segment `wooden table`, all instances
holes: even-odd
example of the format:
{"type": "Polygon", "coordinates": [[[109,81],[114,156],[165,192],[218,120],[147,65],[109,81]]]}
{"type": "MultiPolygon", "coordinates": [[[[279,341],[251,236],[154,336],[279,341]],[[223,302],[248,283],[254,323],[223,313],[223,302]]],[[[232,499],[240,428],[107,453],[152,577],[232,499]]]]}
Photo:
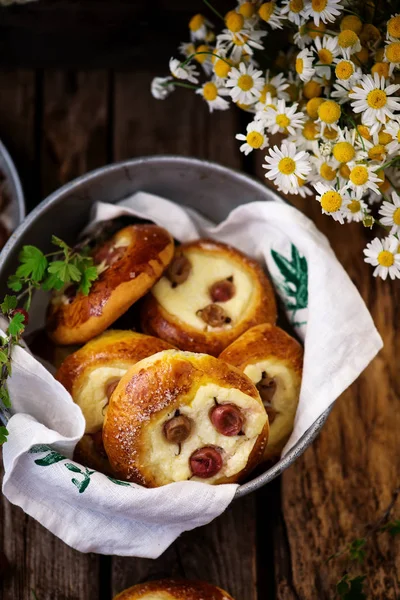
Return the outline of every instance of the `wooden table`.
{"type": "MultiPolygon", "coordinates": [[[[400,284],[374,280],[361,252],[370,234],[357,224],[342,226],[321,215],[317,201],[299,199],[294,203],[316,222],[329,239],[338,256],[369,307],[386,345],[381,354],[338,400],[319,438],[283,476],[257,493],[235,502],[219,519],[204,528],[182,535],[157,561],[81,554],[71,549],[3,498],[1,505],[0,545],[11,566],[2,573],[0,597],[6,600],[32,600],[31,588],[40,600],[109,600],[125,587],[150,578],[173,576],[205,579],[227,589],[238,600],[326,600],[334,598],[334,587],[344,569],[340,561],[326,564],[327,557],[364,532],[364,525],[377,519],[389,503],[399,480],[400,383],[399,370],[400,346],[400,284]]],[[[241,155],[233,135],[245,129],[246,116],[234,111],[210,114],[201,99],[185,89],[162,103],[151,98],[149,88],[153,75],[166,73],[171,43],[165,18],[167,2],[142,3],[122,1],[84,2],[43,1],[25,8],[0,9],[0,62],[4,67],[0,72],[0,136],[13,156],[22,179],[29,209],[66,181],[109,162],[150,154],[171,153],[210,159],[262,178],[259,160],[241,155]],[[142,29],[144,19],[155,20],[161,38],[146,39],[142,29]],[[107,26],[111,28],[115,45],[107,48],[107,26]],[[126,37],[128,21],[133,38],[130,44],[126,37]],[[61,46],[67,42],[71,48],[70,56],[61,46]],[[81,26],[86,23],[88,32],[87,41],[81,26]],[[143,20],[136,21],[139,4],[143,20]],[[26,52],[23,56],[17,35],[26,52]]],[[[400,541],[383,534],[372,545],[364,570],[368,577],[369,598],[389,600],[400,598],[400,541]]],[[[173,46],[179,42],[179,27],[187,18],[185,2],[169,2],[177,16],[172,26],[173,46]]]]}

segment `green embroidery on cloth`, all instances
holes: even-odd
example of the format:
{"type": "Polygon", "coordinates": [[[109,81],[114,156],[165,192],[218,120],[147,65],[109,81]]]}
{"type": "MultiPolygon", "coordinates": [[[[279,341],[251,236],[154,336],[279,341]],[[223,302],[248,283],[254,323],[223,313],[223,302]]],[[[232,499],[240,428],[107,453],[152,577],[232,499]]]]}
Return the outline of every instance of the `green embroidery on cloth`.
{"type": "Polygon", "coordinates": [[[291,248],[291,260],[271,249],[271,255],[283,278],[283,281],[276,281],[277,286],[280,291],[287,310],[292,312],[291,318],[292,325],[298,327],[306,324],[306,321],[296,322],[295,320],[297,311],[308,308],[308,268],[306,258],[300,255],[296,247],[292,243],[291,248]]]}

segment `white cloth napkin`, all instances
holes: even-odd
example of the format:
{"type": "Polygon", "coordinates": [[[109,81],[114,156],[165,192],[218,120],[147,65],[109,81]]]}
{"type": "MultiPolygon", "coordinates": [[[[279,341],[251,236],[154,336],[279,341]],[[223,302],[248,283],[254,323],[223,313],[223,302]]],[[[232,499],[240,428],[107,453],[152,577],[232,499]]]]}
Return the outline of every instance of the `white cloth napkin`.
{"type": "MultiPolygon", "coordinates": [[[[207,523],[223,512],[232,500],[237,486],[233,485],[214,486],[188,481],[152,490],[113,480],[79,465],[70,459],[76,443],[84,433],[84,418],[64,388],[25,350],[16,347],[13,356],[13,373],[9,386],[15,414],[8,423],[9,439],[3,450],[5,473],[3,488],[5,496],[71,546],[81,551],[156,558],[183,532],[207,523]]],[[[292,324],[305,345],[304,368],[300,399],[293,433],[283,452],[288,452],[314,422],[357,377],[382,347],[382,342],[369,313],[357,290],[337,260],[327,240],[306,217],[294,208],[279,202],[257,202],[239,206],[217,227],[192,210],[155,196],[139,192],[116,205],[97,203],[92,221],[107,220],[125,214],[148,219],[168,229],[175,238],[182,242],[201,237],[209,237],[232,244],[266,265],[292,324]]]]}

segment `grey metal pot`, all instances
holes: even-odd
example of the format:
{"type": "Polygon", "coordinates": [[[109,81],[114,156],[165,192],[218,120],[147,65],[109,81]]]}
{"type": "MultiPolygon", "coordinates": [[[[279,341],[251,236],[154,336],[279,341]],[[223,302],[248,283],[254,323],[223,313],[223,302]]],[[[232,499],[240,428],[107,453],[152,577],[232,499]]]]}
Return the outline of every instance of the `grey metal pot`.
{"type": "MultiPolygon", "coordinates": [[[[282,200],[265,186],[243,174],[210,162],[175,156],[155,156],[136,159],[104,167],[81,177],[59,189],[32,211],[6,244],[0,256],[0,289],[4,294],[8,275],[15,270],[18,252],[24,244],[33,244],[48,252],[52,233],[72,243],[88,221],[92,204],[99,201],[114,203],[139,190],[163,196],[173,201],[193,208],[215,222],[225,219],[229,212],[238,205],[254,201],[282,200]]],[[[271,468],[238,488],[236,496],[241,497],[261,487],[276,477],[297,459],[312,442],[321,429],[329,413],[329,408],[312,426],[284,458],[271,468]]]]}
{"type": "Polygon", "coordinates": [[[5,176],[7,189],[10,197],[10,202],[5,211],[7,220],[10,224],[11,229],[15,229],[23,220],[25,216],[25,208],[24,195],[19,177],[13,162],[7,150],[2,142],[0,140],[0,172],[5,176]]]}

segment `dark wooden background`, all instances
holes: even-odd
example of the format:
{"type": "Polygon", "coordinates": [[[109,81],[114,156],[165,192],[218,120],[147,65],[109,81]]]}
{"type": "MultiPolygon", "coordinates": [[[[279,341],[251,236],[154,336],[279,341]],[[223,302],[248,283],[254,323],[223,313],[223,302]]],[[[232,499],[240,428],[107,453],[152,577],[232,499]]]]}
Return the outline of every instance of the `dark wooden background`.
{"type": "MultiPolygon", "coordinates": [[[[203,528],[184,535],[157,561],[81,554],[72,550],[3,498],[0,507],[0,544],[9,564],[1,570],[0,597],[6,600],[33,600],[32,588],[39,600],[110,600],[117,592],[141,580],[172,575],[204,579],[227,589],[236,600],[331,600],[344,566],[340,561],[327,564],[326,559],[354,538],[363,534],[365,525],[380,517],[399,482],[400,381],[399,376],[400,336],[399,318],[400,284],[373,280],[370,268],[362,261],[362,251],[369,234],[357,224],[342,226],[321,215],[317,201],[299,199],[294,203],[320,226],[369,307],[386,346],[357,382],[338,400],[319,438],[283,476],[257,493],[234,503],[221,518],[203,528]]],[[[0,8],[0,136],[12,154],[21,176],[29,209],[62,184],[87,171],[110,162],[149,154],[172,153],[211,159],[262,178],[261,160],[241,155],[233,134],[244,130],[246,115],[232,111],[209,114],[203,100],[186,90],[178,91],[163,103],[151,98],[149,88],[153,75],[167,73],[167,63],[179,41],[186,40],[186,24],[191,14],[199,9],[201,1],[178,0],[145,2],[114,0],[45,0],[22,7],[0,8]]],[[[372,545],[364,570],[368,579],[368,598],[390,600],[400,598],[400,541],[383,534],[372,545]]]]}

